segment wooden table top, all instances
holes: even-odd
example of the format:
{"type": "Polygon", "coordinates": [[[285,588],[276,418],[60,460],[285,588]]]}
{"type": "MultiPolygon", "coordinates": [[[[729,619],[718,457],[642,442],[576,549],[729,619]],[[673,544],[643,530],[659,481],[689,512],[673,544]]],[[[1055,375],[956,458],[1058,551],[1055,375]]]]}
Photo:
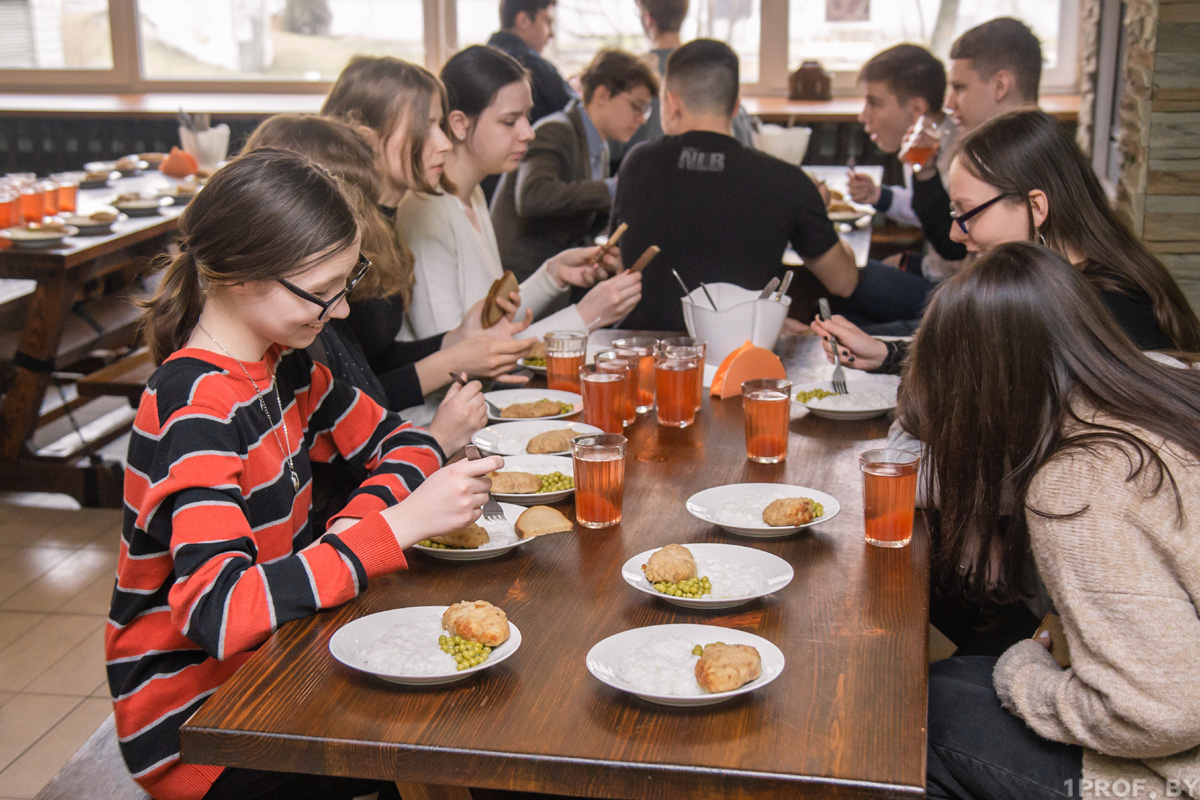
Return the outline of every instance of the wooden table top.
{"type": "MultiPolygon", "coordinates": [[[[182,728],[183,760],[262,769],[353,775],[417,783],[482,786],[598,797],[644,798],[717,797],[920,797],[924,789],[929,538],[920,520],[910,547],[890,551],[865,545],[857,454],[884,439],[887,419],[839,423],[794,412],[786,463],[758,465],[745,459],[741,399],[706,400],[694,428],[658,428],[651,413],[630,426],[623,524],[612,529],[546,536],[494,561],[447,563],[413,554],[409,570],[375,582],[352,603],[285,626],[182,728]],[[761,689],[719,705],[687,709],[656,706],[601,684],[587,670],[584,657],[594,643],[625,629],[674,622],[705,623],[754,632],[780,646],[788,662],[780,678],[761,689]],[[421,689],[394,686],[336,663],[327,648],[332,633],[353,618],[396,607],[452,603],[483,598],[503,607],[522,632],[522,647],[502,664],[460,682],[421,689]],[[672,542],[723,542],[756,548],[785,558],[797,572],[791,585],[774,595],[728,611],[700,612],[678,608],[625,586],[619,571],[629,555],[672,542]],[[841,514],[800,534],[777,540],[736,537],[688,515],[684,500],[700,489],[737,482],[787,482],[820,489],[840,499],[841,514]]],[[[815,338],[785,338],[779,350],[795,374],[821,360],[815,338]]]]}
{"type": "MultiPolygon", "coordinates": [[[[178,218],[182,213],[184,206],[165,206],[160,214],[146,217],[130,217],[114,223],[112,233],[98,236],[75,236],[65,238],[62,246],[45,249],[31,249],[15,247],[0,250],[0,278],[38,279],[57,272],[87,265],[99,258],[123,251],[130,247],[174,231],[178,226],[178,218]]],[[[153,170],[140,175],[116,180],[107,188],[79,190],[77,204],[78,214],[86,215],[106,206],[120,193],[149,192],[170,186],[177,182],[153,170]]]]}

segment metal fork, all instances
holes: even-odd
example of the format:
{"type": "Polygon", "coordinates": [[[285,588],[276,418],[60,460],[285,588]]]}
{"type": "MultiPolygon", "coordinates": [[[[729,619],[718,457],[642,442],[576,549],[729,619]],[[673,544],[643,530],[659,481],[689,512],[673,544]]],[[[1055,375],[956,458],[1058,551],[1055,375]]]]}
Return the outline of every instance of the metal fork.
{"type": "MultiPolygon", "coordinates": [[[[832,376],[832,385],[836,394],[848,394],[848,390],[843,369],[838,351],[839,345],[835,337],[830,333],[830,343],[832,347],[835,366],[832,376]]],[[[830,307],[827,298],[820,298],[818,302],[821,316],[823,320],[828,321],[831,317],[830,307]]]]}
{"type": "MultiPolygon", "coordinates": [[[[502,418],[502,413],[498,406],[493,403],[484,396],[484,401],[490,414],[497,419],[502,418]]],[[[450,372],[449,374],[455,383],[464,386],[468,383],[468,377],[465,372],[450,372]]]]}
{"type": "MultiPolygon", "coordinates": [[[[503,521],[506,519],[502,509],[498,502],[494,500],[489,492],[488,501],[482,506],[482,518],[492,521],[503,521]]],[[[484,457],[474,444],[467,444],[464,448],[465,455],[468,460],[478,460],[484,457]]]]}

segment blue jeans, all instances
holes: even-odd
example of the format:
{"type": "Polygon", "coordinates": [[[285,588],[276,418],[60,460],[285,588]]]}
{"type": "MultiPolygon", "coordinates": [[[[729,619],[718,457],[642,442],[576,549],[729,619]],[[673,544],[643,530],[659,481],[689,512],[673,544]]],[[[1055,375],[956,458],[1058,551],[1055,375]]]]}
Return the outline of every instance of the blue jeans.
{"type": "Polygon", "coordinates": [[[876,335],[908,335],[914,331],[936,284],[921,275],[910,273],[870,259],[859,272],[859,281],[853,293],[847,298],[830,297],[831,310],[842,315],[868,333],[876,335]]]}
{"type": "Polygon", "coordinates": [[[1060,800],[1079,797],[1078,789],[1082,774],[1082,748],[1043,739],[1001,705],[993,686],[992,671],[998,659],[985,656],[950,657],[929,667],[927,781],[927,798],[942,800],[1060,800]]]}

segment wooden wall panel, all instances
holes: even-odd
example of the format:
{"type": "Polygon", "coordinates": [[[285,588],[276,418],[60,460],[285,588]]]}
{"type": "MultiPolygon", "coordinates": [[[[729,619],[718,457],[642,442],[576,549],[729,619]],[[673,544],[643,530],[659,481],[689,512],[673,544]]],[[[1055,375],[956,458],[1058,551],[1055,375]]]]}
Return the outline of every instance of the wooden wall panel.
{"type": "Polygon", "coordinates": [[[1144,239],[1175,277],[1195,308],[1200,309],[1200,139],[1200,57],[1196,43],[1200,40],[1200,0],[1158,0],[1157,28],[1150,111],[1148,115],[1147,168],[1141,232],[1144,239]]]}

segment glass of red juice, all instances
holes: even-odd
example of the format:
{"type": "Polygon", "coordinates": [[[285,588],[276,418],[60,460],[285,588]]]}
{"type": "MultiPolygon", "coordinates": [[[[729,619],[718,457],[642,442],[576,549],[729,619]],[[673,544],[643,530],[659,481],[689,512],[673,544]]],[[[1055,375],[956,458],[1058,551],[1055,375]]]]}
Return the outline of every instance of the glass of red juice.
{"type": "Polygon", "coordinates": [[[860,453],[859,460],[863,478],[865,533],[867,543],[880,547],[899,548],[909,544],[912,534],[920,454],[898,449],[877,449],[860,453]]]}
{"type": "Polygon", "coordinates": [[[625,456],[627,441],[624,436],[616,434],[586,434],[574,438],[571,445],[576,492],[575,501],[577,522],[585,528],[602,529],[618,524],[622,518],[625,456]]]}

